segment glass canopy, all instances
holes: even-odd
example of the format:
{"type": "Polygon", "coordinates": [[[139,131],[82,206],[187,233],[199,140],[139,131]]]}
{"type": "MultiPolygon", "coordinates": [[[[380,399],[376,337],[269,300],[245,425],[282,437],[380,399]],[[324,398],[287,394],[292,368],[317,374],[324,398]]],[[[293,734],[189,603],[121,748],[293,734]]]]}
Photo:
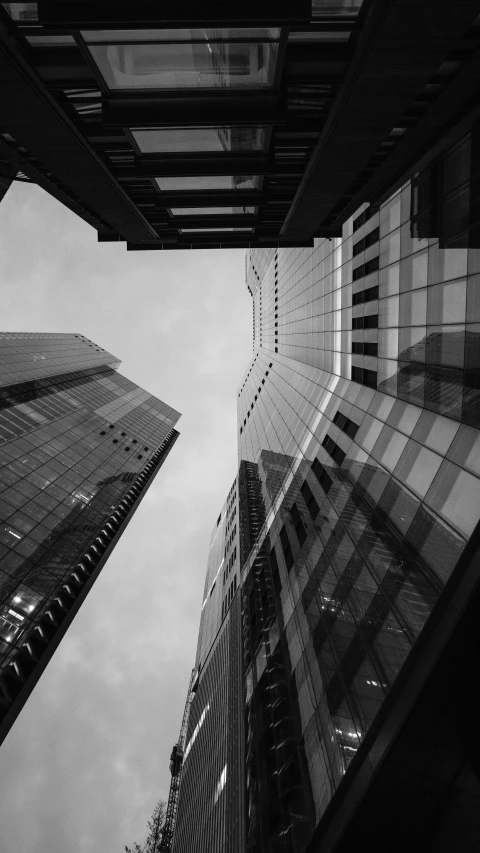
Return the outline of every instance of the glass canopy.
{"type": "Polygon", "coordinates": [[[241,152],[264,151],[266,143],[266,127],[249,126],[247,127],[217,127],[207,128],[203,127],[154,129],[131,129],[133,137],[141,153],[147,154],[164,153],[241,152]]]}
{"type": "Polygon", "coordinates": [[[260,185],[261,176],[215,176],[203,175],[201,176],[183,176],[155,178],[155,182],[160,190],[168,192],[186,192],[200,190],[212,191],[221,190],[243,190],[258,189],[260,185]]]}
{"type": "Polygon", "coordinates": [[[199,31],[203,37],[199,40],[153,42],[89,44],[89,50],[109,90],[146,90],[219,89],[257,89],[273,87],[278,50],[278,41],[254,41],[242,42],[226,40],[216,41],[206,37],[206,31],[199,31]]]}

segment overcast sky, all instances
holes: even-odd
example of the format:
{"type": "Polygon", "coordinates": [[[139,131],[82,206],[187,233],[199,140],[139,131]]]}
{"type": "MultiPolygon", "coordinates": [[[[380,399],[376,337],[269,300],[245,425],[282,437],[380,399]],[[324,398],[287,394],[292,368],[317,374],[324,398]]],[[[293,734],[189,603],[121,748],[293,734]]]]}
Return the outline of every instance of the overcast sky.
{"type": "Polygon", "coordinates": [[[157,798],[168,796],[170,751],[178,736],[196,644],[210,532],[236,473],[236,389],[252,354],[252,303],[244,281],[244,251],[127,252],[124,244],[97,244],[95,231],[37,187],[15,183],[0,205],[0,331],[80,332],[121,359],[120,372],[179,411],[181,435],[0,750],[0,852],[9,853],[123,853],[124,845],[141,840],[157,798]]]}

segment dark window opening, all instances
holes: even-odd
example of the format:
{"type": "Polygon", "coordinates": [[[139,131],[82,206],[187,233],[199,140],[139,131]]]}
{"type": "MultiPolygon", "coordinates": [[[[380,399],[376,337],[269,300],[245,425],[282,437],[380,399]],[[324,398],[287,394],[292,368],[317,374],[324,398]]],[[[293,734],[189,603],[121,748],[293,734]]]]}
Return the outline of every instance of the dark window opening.
{"type": "Polygon", "coordinates": [[[331,437],[327,435],[323,440],[322,445],[330,456],[331,456],[338,465],[342,464],[346,456],[345,452],[335,443],[331,437]]]}
{"type": "Polygon", "coordinates": [[[360,342],[352,342],[352,353],[361,355],[370,356],[378,356],[378,343],[360,342]]]}
{"type": "Polygon", "coordinates": [[[304,546],[303,545],[307,537],[307,532],[296,503],[293,503],[291,510],[291,515],[297,537],[299,541],[300,546],[304,546]]]}
{"type": "Polygon", "coordinates": [[[312,519],[314,520],[318,514],[319,510],[319,506],[306,480],[301,487],[301,492],[306,504],[308,510],[312,519]]]}
{"type": "Polygon", "coordinates": [[[368,387],[376,389],[377,387],[377,372],[370,370],[353,366],[352,365],[351,378],[352,380],[368,387]]]}
{"type": "Polygon", "coordinates": [[[353,439],[355,436],[359,428],[354,422],[341,413],[338,410],[333,419],[333,421],[339,428],[353,439]]]}
{"type": "Polygon", "coordinates": [[[365,329],[369,329],[378,328],[378,315],[366,315],[366,316],[354,318],[352,320],[352,330],[365,329]]]}
{"type": "Polygon", "coordinates": [[[370,301],[377,300],[379,296],[379,290],[378,286],[375,286],[354,294],[352,298],[352,305],[362,304],[370,301]]]}
{"type": "Polygon", "coordinates": [[[332,479],[317,458],[315,458],[311,465],[312,470],[316,477],[319,483],[325,492],[328,493],[333,483],[332,479]]]}
{"type": "Polygon", "coordinates": [[[286,565],[288,572],[293,567],[294,561],[293,553],[291,547],[290,542],[286,528],[284,525],[280,533],[280,537],[281,543],[286,565]]]}

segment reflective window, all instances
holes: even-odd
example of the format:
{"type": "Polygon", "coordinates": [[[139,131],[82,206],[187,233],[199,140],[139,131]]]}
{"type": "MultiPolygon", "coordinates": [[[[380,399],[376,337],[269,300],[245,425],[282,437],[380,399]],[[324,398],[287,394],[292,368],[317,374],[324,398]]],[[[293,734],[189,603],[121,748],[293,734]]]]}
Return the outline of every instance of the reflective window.
{"type": "Polygon", "coordinates": [[[186,216],[209,215],[251,214],[255,213],[255,207],[219,207],[201,208],[171,208],[171,212],[173,216],[186,216]]]}
{"type": "Polygon", "coordinates": [[[155,178],[156,183],[159,189],[163,191],[184,191],[207,190],[239,190],[258,189],[260,184],[261,176],[214,176],[204,175],[202,176],[186,176],[155,178]]]}
{"type": "Polygon", "coordinates": [[[158,129],[138,130],[132,129],[132,135],[141,152],[146,154],[163,153],[213,152],[248,151],[263,151],[266,143],[266,127],[230,127],[196,128],[186,128],[158,129]]]}
{"type": "MultiPolygon", "coordinates": [[[[87,43],[130,43],[153,42],[188,42],[197,41],[201,42],[243,40],[252,40],[256,41],[277,40],[280,36],[280,28],[212,28],[206,29],[195,28],[191,29],[158,29],[132,30],[104,30],[82,31],[81,35],[87,43]]],[[[21,4],[25,5],[37,5],[35,4],[21,4]]],[[[12,4],[2,4],[6,6],[12,4]]]]}
{"type": "Polygon", "coordinates": [[[253,229],[251,228],[234,227],[228,228],[223,228],[213,227],[211,228],[187,228],[181,229],[180,233],[184,234],[189,233],[205,233],[209,232],[213,233],[224,232],[236,232],[253,233],[253,229]]]}
{"type": "Polygon", "coordinates": [[[112,90],[151,89],[159,90],[211,88],[234,89],[267,88],[273,85],[278,49],[278,44],[274,42],[203,42],[90,45],[89,50],[107,86],[112,90]]]}
{"type": "Polygon", "coordinates": [[[38,9],[37,2],[4,2],[2,5],[13,20],[20,21],[38,20],[38,9]]]}
{"type": "Polygon", "coordinates": [[[76,44],[74,37],[71,35],[66,34],[64,35],[48,35],[26,36],[26,40],[32,47],[71,46],[76,44]]]}

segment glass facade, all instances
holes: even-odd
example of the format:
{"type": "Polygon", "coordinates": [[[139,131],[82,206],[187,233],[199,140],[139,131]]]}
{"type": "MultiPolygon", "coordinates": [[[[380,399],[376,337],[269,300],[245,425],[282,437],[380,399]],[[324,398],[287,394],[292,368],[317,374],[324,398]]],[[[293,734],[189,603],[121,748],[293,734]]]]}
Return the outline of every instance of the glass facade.
{"type": "MultiPolygon", "coordinates": [[[[351,764],[417,642],[449,580],[459,576],[459,564],[480,518],[478,382],[478,331],[475,326],[480,256],[478,248],[443,246],[440,235],[419,235],[419,206],[415,188],[422,177],[420,173],[377,208],[364,205],[344,223],[342,238],[316,239],[313,248],[253,249],[247,258],[247,284],[253,300],[254,354],[238,390],[238,518],[234,602],[241,602],[242,718],[226,718],[202,748],[215,750],[227,731],[235,730],[245,745],[239,779],[244,789],[244,840],[237,853],[304,853],[332,803],[351,764]]],[[[212,544],[200,633],[198,665],[224,634],[232,612],[217,593],[214,579],[223,571],[226,509],[219,517],[220,545],[212,544]]],[[[181,835],[174,852],[210,849],[201,829],[192,848],[181,835]]],[[[216,849],[223,851],[230,818],[226,815],[226,828],[215,839],[216,849]]],[[[211,794],[195,793],[198,810],[211,794]]],[[[183,796],[192,796],[194,770],[183,796]]]]}
{"type": "Polygon", "coordinates": [[[238,393],[240,459],[254,465],[262,527],[242,568],[242,612],[244,643],[247,851],[304,850],[457,564],[480,518],[480,494],[478,390],[478,331],[474,328],[478,249],[439,247],[439,237],[412,237],[410,184],[404,186],[378,209],[362,208],[344,224],[342,239],[317,240],[314,249],[251,251],[247,282],[253,297],[255,354],[238,393]]]}
{"type": "Polygon", "coordinates": [[[224,853],[236,853],[243,850],[244,840],[243,802],[244,798],[242,770],[243,762],[243,709],[241,653],[241,611],[239,591],[240,544],[239,511],[243,498],[244,485],[240,471],[230,490],[211,535],[195,667],[196,671],[195,694],[190,711],[173,848],[174,853],[224,853]]]}
{"type": "Polygon", "coordinates": [[[103,547],[102,535],[111,540],[122,517],[114,517],[134,488],[136,498],[158,457],[158,447],[171,441],[180,414],[115,371],[120,362],[82,335],[54,334],[1,334],[2,369],[0,380],[0,691],[5,689],[4,675],[11,672],[10,663],[19,672],[17,661],[46,620],[44,615],[64,596],[72,594],[73,570],[91,548],[103,547]]]}

